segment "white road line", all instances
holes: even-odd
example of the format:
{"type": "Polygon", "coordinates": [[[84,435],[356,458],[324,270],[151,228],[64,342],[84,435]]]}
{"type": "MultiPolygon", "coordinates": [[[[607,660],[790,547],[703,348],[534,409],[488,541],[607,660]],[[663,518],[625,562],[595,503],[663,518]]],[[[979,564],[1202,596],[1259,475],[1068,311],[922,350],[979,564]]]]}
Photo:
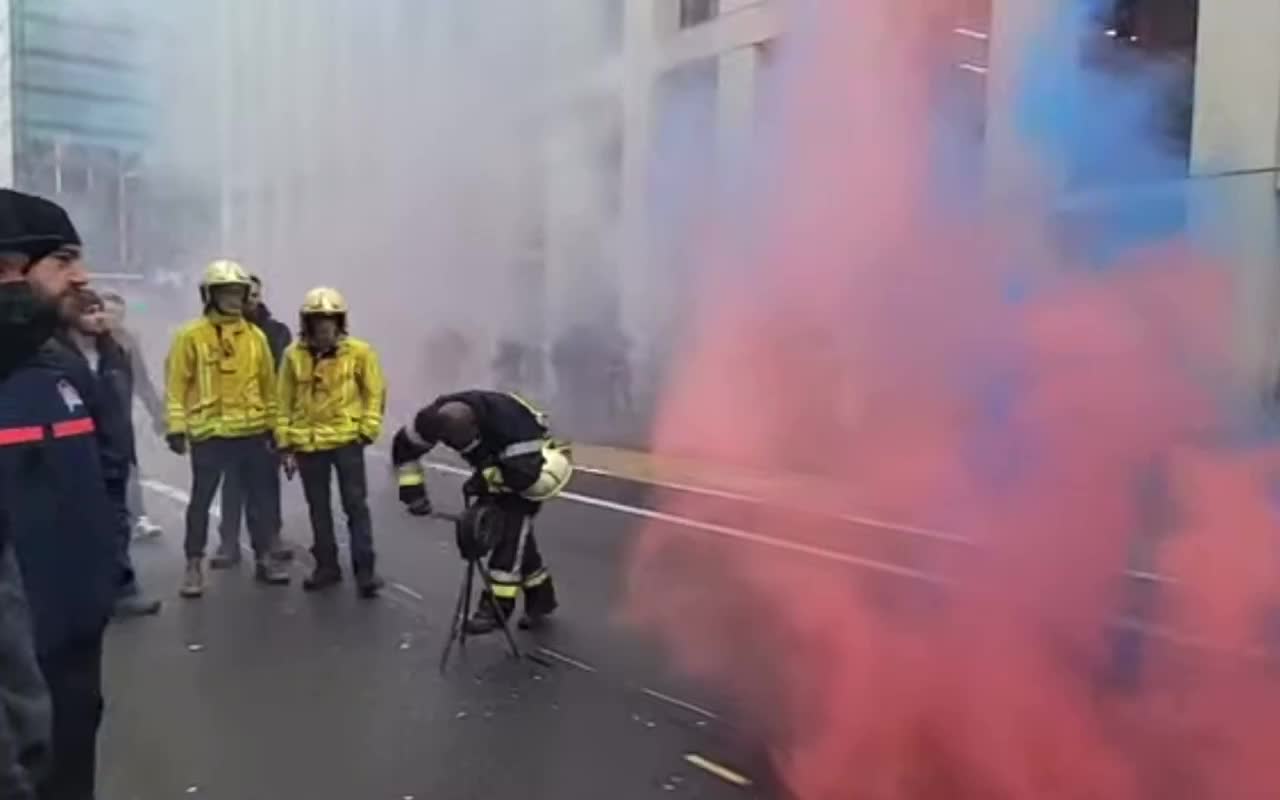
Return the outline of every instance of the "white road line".
{"type": "Polygon", "coordinates": [[[425,600],[424,596],[412,588],[397,582],[393,582],[391,585],[394,589],[416,600],[421,601],[425,600]]]}
{"type": "MultiPolygon", "coordinates": [[[[938,575],[873,559],[860,557],[832,549],[798,543],[771,536],[640,507],[571,492],[563,492],[558,498],[581,504],[719,535],[725,537],[817,558],[933,584],[946,584],[951,582],[938,575]]],[[[186,492],[158,481],[144,479],[141,484],[183,504],[190,500],[186,492]]],[[[1124,576],[1138,580],[1173,584],[1173,580],[1154,573],[1126,569],[1124,576]]],[[[472,471],[439,462],[427,462],[425,466],[436,471],[459,476],[468,476],[472,471]]],[[[370,452],[383,459],[389,459],[387,452],[371,448],[370,452]]],[[[859,518],[845,517],[847,521],[857,522],[859,518]]],[[[905,530],[902,528],[885,528],[889,530],[905,530]]],[[[210,515],[217,518],[215,509],[210,515]]]]}
{"type": "MultiPolygon", "coordinates": [[[[862,558],[826,548],[802,544],[748,531],[670,514],[571,492],[563,492],[558,498],[586,505],[716,534],[724,537],[763,545],[837,562],[931,583],[946,583],[944,579],[937,575],[872,559],[862,558]]],[[[471,475],[470,471],[450,465],[429,461],[426,466],[431,469],[449,474],[464,476],[471,475]]]]}
{"type": "Polygon", "coordinates": [[[551,658],[586,672],[593,673],[598,672],[595,667],[546,647],[539,647],[538,652],[551,658]]]}
{"type": "Polygon", "coordinates": [[[873,559],[863,558],[827,548],[803,544],[726,526],[687,518],[662,512],[627,505],[575,493],[565,492],[558,497],[583,504],[711,533],[728,538],[758,544],[841,563],[935,584],[949,582],[943,577],[915,569],[873,559]]]}
{"type": "MultiPolygon", "coordinates": [[[[153,479],[142,479],[139,481],[142,486],[151,490],[174,501],[185,505],[190,502],[190,497],[188,493],[181,489],[153,479]]],[[[220,518],[220,514],[217,508],[211,508],[210,513],[210,517],[220,518]]]]}
{"type": "Polygon", "coordinates": [[[718,763],[697,754],[691,753],[684,756],[686,762],[703,770],[729,783],[742,787],[752,786],[752,781],[745,776],[718,763]]]}
{"type": "Polygon", "coordinates": [[[719,717],[716,713],[697,705],[646,687],[642,687],[641,690],[644,694],[668,704],[676,706],[692,712],[709,719],[718,721],[719,717]]]}
{"type": "MultiPolygon", "coordinates": [[[[800,511],[806,510],[753,495],[689,484],[653,479],[640,479],[603,468],[574,465],[574,469],[585,473],[692,494],[696,494],[754,505],[776,505],[787,510],[800,511]]],[[[839,513],[826,514],[818,512],[822,516],[869,528],[924,537],[956,544],[973,545],[974,541],[968,537],[934,529],[897,523],[863,515],[839,513]]],[[[445,473],[465,476],[470,474],[469,470],[438,462],[427,462],[428,467],[445,473]]],[[[382,459],[389,460],[389,453],[372,447],[370,452],[382,459]]],[[[630,509],[635,507],[619,504],[623,507],[630,509]]]]}
{"type": "Polygon", "coordinates": [[[817,512],[800,508],[778,501],[772,501],[762,497],[724,490],[656,479],[639,479],[601,468],[580,466],[575,466],[575,470],[634,483],[640,483],[670,490],[719,498],[754,505],[774,505],[787,510],[817,514],[864,527],[919,536],[957,544],[975,544],[971,538],[938,530],[892,522],[862,515],[817,512]]]}

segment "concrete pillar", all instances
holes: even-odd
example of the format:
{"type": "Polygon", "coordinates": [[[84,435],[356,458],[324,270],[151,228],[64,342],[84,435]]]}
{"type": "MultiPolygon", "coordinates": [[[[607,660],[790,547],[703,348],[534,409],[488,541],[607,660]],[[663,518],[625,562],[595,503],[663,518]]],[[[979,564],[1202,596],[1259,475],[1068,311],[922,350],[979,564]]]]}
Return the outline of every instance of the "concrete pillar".
{"type": "Polygon", "coordinates": [[[655,73],[658,67],[660,38],[676,28],[676,3],[650,0],[626,0],[624,23],[624,49],[622,90],[623,162],[622,171],[621,228],[619,236],[620,270],[621,322],[627,334],[643,348],[647,338],[646,333],[655,327],[653,288],[648,277],[650,269],[648,190],[650,161],[653,142],[655,73]]]}
{"type": "Polygon", "coordinates": [[[717,97],[717,150],[722,168],[721,178],[731,178],[735,173],[742,174],[742,169],[734,170],[735,163],[739,163],[750,143],[751,136],[755,128],[755,109],[758,95],[757,86],[758,63],[760,58],[758,47],[753,44],[731,50],[720,57],[718,68],[717,97]]]}
{"type": "Polygon", "coordinates": [[[1280,212],[1277,201],[1277,166],[1280,162],[1280,0],[1236,0],[1232,2],[1200,2],[1191,170],[1204,180],[1195,185],[1192,223],[1227,255],[1236,267],[1237,351],[1245,377],[1261,389],[1275,381],[1280,352],[1280,212]]]}

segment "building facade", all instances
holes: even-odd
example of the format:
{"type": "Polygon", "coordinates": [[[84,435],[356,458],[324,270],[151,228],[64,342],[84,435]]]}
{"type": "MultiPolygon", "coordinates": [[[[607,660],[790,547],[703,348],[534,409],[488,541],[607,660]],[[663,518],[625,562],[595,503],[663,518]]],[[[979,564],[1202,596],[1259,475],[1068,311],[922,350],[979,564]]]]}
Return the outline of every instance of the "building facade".
{"type": "Polygon", "coordinates": [[[69,209],[85,237],[95,268],[108,273],[137,270],[137,255],[131,251],[140,160],[147,141],[148,115],[138,33],[116,12],[94,15],[92,6],[81,7],[50,0],[9,0],[0,4],[0,22],[6,46],[0,64],[0,182],[57,199],[69,209]]]}
{"type": "MultiPolygon", "coordinates": [[[[1121,55],[1123,47],[1156,56],[1185,76],[1172,82],[1167,104],[1169,137],[1186,158],[1186,212],[1181,222],[1191,234],[1213,231],[1236,266],[1238,345],[1242,366],[1262,381],[1272,381],[1280,355],[1280,179],[1280,6],[1276,0],[1239,0],[1233,4],[1200,0],[1117,0],[1098,15],[1098,31],[1121,55]]],[[[618,280],[622,319],[635,332],[670,330],[668,315],[679,305],[669,292],[680,284],[661,272],[669,257],[654,220],[652,153],[672,108],[663,106],[669,89],[703,104],[686,130],[708,122],[712,132],[703,143],[685,144],[694,163],[733,153],[742,136],[750,134],[774,43],[785,35],[781,3],[771,0],[626,0],[621,91],[622,123],[618,280]]],[[[957,68],[957,89],[975,110],[977,133],[984,143],[986,183],[1000,191],[1012,191],[1025,174],[1009,103],[992,101],[1013,90],[1014,68],[1032,37],[1059,7],[1058,0],[966,0],[948,5],[955,10],[948,52],[957,68]]],[[[1125,203],[1123,192],[1101,191],[1094,213],[1108,213],[1108,203],[1125,203]]]]}

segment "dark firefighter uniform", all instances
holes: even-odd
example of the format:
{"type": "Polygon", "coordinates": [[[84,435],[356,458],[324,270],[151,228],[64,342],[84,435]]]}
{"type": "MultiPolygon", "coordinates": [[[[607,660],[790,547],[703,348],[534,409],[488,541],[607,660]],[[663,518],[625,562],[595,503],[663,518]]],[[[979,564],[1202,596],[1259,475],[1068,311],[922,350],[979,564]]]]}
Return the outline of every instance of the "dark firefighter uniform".
{"type": "Polygon", "coordinates": [[[437,412],[448,403],[462,403],[474,413],[477,434],[475,440],[457,452],[476,470],[463,489],[474,504],[493,507],[499,529],[491,535],[495,544],[487,562],[494,582],[493,597],[485,597],[469,627],[472,632],[482,633],[497,629],[497,617],[491,604],[495,599],[505,618],[510,616],[522,591],[525,597],[525,614],[520,627],[530,627],[555,610],[557,603],[553,581],[542,557],[533,530],[533,521],[545,501],[561,493],[572,473],[567,448],[552,440],[545,415],[517,395],[493,391],[473,390],[440,397],[416,414],[412,423],[398,431],[393,442],[392,458],[397,470],[401,500],[415,513],[429,512],[424,472],[419,460],[441,439],[437,412]]]}
{"type": "MultiPolygon", "coordinates": [[[[0,381],[0,516],[12,539],[30,610],[36,655],[53,704],[52,769],[37,781],[38,796],[45,799],[93,800],[97,734],[102,712],[101,662],[104,631],[113,608],[120,577],[115,536],[117,510],[108,494],[94,418],[97,397],[74,386],[61,356],[50,349],[48,339],[58,321],[49,301],[37,300],[28,283],[0,283],[0,346],[7,366],[0,381]],[[10,361],[10,354],[21,347],[22,355],[10,361]]],[[[79,246],[79,238],[64,211],[51,202],[7,190],[0,199],[0,253],[17,252],[29,259],[28,268],[60,249],[79,246]]],[[[5,797],[26,797],[18,791],[5,797]]],[[[0,673],[14,666],[6,662],[0,673]]]]}
{"type": "Polygon", "coordinates": [[[109,497],[93,414],[96,399],[76,388],[66,371],[66,356],[47,345],[32,361],[9,376],[0,390],[0,470],[5,488],[4,507],[16,536],[16,553],[30,601],[38,655],[54,702],[54,755],[75,768],[61,776],[74,786],[91,785],[96,746],[96,734],[101,715],[101,662],[103,634],[125,576],[121,575],[116,533],[120,523],[119,504],[109,497]]]}

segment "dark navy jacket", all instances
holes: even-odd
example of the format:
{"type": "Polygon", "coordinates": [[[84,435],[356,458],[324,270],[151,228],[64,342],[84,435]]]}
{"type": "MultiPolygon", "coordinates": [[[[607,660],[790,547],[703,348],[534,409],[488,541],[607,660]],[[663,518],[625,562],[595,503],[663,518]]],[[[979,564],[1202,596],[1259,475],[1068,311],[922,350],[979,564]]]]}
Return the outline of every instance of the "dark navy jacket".
{"type": "MultiPolygon", "coordinates": [[[[495,466],[501,470],[503,482],[514,493],[494,495],[499,504],[528,515],[537,513],[542,504],[515,494],[535,484],[543,468],[544,458],[540,447],[513,455],[504,454],[510,446],[543,440],[549,436],[547,421],[541,412],[509,393],[484,390],[468,390],[439,397],[415,415],[412,425],[421,440],[434,443],[439,433],[431,428],[431,423],[440,407],[451,402],[460,402],[470,407],[475,416],[479,438],[473,449],[459,454],[475,471],[464,490],[482,494],[486,492],[482,471],[495,466]]],[[[402,429],[395,437],[392,444],[392,460],[394,464],[402,464],[423,454],[423,448],[412,445],[402,429]]]]}
{"type": "Polygon", "coordinates": [[[255,313],[248,317],[249,321],[262,330],[268,341],[269,348],[272,354],[275,367],[279,368],[284,351],[293,340],[293,335],[288,326],[274,318],[269,309],[264,303],[260,303],[255,313]]]}
{"type": "Polygon", "coordinates": [[[110,616],[120,577],[115,551],[116,508],[109,496],[94,414],[99,401],[92,382],[81,386],[68,371],[66,354],[52,341],[0,382],[0,507],[12,534],[32,614],[37,651],[45,655],[77,640],[98,635],[110,616]]]}
{"type": "Polygon", "coordinates": [[[105,474],[109,484],[127,479],[129,469],[136,464],[135,434],[132,421],[132,400],[134,388],[134,373],[129,354],[109,336],[97,337],[99,361],[95,372],[84,355],[74,343],[60,335],[51,348],[56,358],[65,361],[64,366],[75,386],[84,388],[89,383],[85,391],[96,396],[95,418],[105,474]]]}

